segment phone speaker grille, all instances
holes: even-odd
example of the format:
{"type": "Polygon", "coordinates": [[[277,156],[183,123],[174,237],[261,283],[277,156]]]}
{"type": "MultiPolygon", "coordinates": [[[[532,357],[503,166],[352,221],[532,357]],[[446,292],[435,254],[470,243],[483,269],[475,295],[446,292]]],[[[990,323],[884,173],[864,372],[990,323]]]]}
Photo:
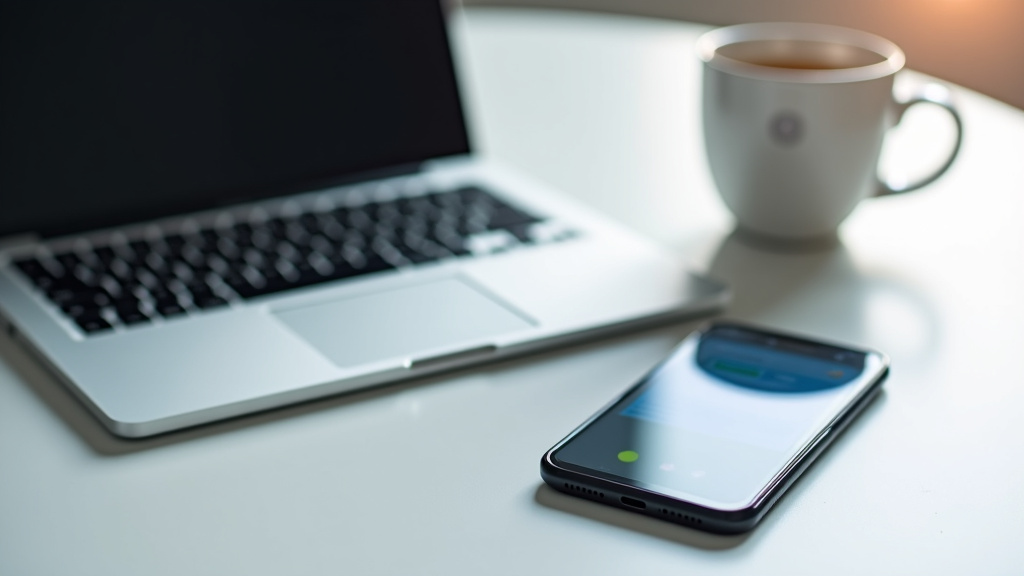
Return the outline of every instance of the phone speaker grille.
{"type": "Polygon", "coordinates": [[[576,485],[565,482],[564,486],[566,490],[577,493],[582,494],[601,499],[605,497],[604,493],[599,491],[576,485]]]}
{"type": "Polygon", "coordinates": [[[703,523],[702,519],[670,510],[663,507],[660,511],[662,515],[674,519],[674,520],[693,525],[702,525],[703,523]]]}

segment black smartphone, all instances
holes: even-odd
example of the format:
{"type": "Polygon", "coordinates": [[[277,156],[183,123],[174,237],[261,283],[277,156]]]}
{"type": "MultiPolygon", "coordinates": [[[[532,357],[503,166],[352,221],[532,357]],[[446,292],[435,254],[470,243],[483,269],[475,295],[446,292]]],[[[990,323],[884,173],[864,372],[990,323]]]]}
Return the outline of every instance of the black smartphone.
{"type": "Polygon", "coordinates": [[[547,452],[541,460],[541,477],[558,491],[711,532],[736,533],[752,529],[789,486],[875,396],[888,373],[889,359],[882,354],[732,322],[714,322],[686,338],[663,363],[547,452]]]}

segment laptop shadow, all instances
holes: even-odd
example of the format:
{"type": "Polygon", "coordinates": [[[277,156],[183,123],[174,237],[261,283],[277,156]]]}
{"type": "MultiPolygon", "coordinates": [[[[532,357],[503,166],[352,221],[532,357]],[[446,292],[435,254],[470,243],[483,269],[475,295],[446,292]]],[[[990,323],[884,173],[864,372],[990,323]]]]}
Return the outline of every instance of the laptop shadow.
{"type": "Polygon", "coordinates": [[[17,377],[76,435],[94,452],[102,456],[115,456],[126,455],[191,441],[205,437],[230,433],[273,422],[340,407],[374,398],[397,393],[415,386],[426,386],[444,379],[444,375],[406,381],[352,393],[322,398],[241,416],[139,439],[118,437],[110,433],[62,383],[34,360],[24,348],[4,334],[0,339],[0,357],[17,377]]]}
{"type": "Polygon", "coordinates": [[[139,439],[118,437],[109,432],[61,382],[34,359],[22,346],[4,333],[0,338],[0,358],[17,378],[40,400],[79,438],[99,456],[120,456],[191,441],[200,438],[234,432],[286,419],[337,408],[383,396],[395,394],[413,387],[428,386],[451,377],[451,373],[394,383],[361,391],[316,399],[179,430],[139,439]]]}
{"type": "Polygon", "coordinates": [[[95,453],[102,456],[115,456],[126,455],[191,441],[201,438],[230,433],[283,420],[340,408],[353,404],[398,394],[410,389],[440,384],[464,374],[508,369],[525,363],[540,362],[566,354],[578,353],[623,342],[641,333],[651,334],[661,331],[668,331],[680,338],[698,325],[702,319],[665,323],[613,336],[596,337],[522,356],[382,385],[378,387],[314,399],[303,402],[242,415],[232,418],[143,438],[125,438],[114,435],[105,428],[58,378],[37,362],[25,348],[6,334],[0,334],[0,358],[21,381],[79,438],[95,453]]]}

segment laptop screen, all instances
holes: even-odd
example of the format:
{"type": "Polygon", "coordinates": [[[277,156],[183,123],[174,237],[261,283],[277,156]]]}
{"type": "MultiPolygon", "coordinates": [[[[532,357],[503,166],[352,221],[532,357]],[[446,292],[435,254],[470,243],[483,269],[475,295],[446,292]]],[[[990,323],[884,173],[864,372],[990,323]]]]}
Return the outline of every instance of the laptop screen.
{"type": "Polygon", "coordinates": [[[41,1],[0,3],[0,236],[26,232],[57,235],[326,186],[364,172],[416,164],[430,158],[468,152],[468,143],[441,7],[437,0],[127,1],[41,1]]]}

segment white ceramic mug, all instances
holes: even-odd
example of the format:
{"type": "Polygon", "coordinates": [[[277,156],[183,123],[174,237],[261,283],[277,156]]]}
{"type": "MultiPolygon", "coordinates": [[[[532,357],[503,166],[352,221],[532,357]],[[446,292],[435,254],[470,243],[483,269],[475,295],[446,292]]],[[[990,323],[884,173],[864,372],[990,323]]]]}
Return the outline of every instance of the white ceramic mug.
{"type": "Polygon", "coordinates": [[[824,25],[789,23],[758,23],[716,29],[701,37],[696,48],[703,65],[703,111],[706,152],[715,181],[724,202],[736,217],[739,230],[761,237],[800,242],[835,238],[837,227],[863,198],[909,191],[931,183],[950,167],[960,147],[963,125],[946,89],[934,84],[923,87],[907,100],[897,101],[893,95],[894,75],[904,67],[905,55],[894,43],[862,31],[824,25]],[[923,102],[937,104],[949,111],[956,123],[956,145],[944,163],[928,177],[898,188],[877,179],[877,167],[885,133],[899,122],[908,107],[923,102]]]}

